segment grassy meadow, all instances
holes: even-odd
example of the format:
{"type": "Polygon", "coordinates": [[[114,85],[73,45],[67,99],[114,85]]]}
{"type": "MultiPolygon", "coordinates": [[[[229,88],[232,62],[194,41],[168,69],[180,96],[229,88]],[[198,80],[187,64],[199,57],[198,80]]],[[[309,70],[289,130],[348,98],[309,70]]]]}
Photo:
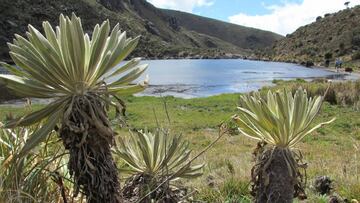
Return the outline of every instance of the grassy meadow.
{"type": "MultiPolygon", "coordinates": [[[[336,116],[336,121],[320,129],[308,136],[304,140],[298,147],[303,152],[304,160],[308,163],[307,176],[307,192],[308,198],[305,202],[327,202],[330,197],[318,195],[314,192],[313,181],[316,176],[329,175],[334,181],[334,188],[333,192],[348,200],[355,199],[360,200],[360,111],[359,106],[360,82],[332,83],[320,114],[315,122],[327,121],[336,116]]],[[[218,126],[223,122],[229,122],[232,115],[238,113],[236,108],[239,94],[224,94],[205,98],[185,99],[170,97],[128,97],[124,99],[127,106],[127,124],[131,129],[141,129],[146,126],[150,130],[160,126],[166,128],[170,128],[172,133],[181,133],[190,141],[194,156],[218,137],[218,126]]],[[[191,186],[194,191],[194,199],[207,202],[251,202],[251,196],[249,191],[250,183],[250,172],[254,162],[252,153],[257,143],[237,133],[235,128],[229,134],[225,136],[195,162],[206,163],[203,176],[190,180],[181,180],[175,184],[191,186]]],[[[269,88],[291,88],[295,89],[300,86],[306,87],[311,95],[322,94],[329,84],[323,81],[307,82],[300,80],[294,81],[273,81],[277,85],[269,88]]],[[[22,107],[8,106],[1,105],[0,110],[0,115],[2,122],[9,113],[15,116],[28,111],[38,109],[43,105],[35,104],[29,110],[22,107]]],[[[115,126],[121,136],[126,136],[128,129],[115,126]]],[[[120,160],[117,166],[125,166],[120,160]]],[[[263,88],[260,92],[266,92],[267,88],[263,88]]]]}

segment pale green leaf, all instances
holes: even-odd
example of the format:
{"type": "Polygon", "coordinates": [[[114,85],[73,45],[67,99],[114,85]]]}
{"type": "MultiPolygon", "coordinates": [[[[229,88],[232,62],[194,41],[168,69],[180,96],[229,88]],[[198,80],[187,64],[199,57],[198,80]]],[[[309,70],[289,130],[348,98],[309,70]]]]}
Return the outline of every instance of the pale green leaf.
{"type": "Polygon", "coordinates": [[[61,112],[59,111],[57,111],[50,116],[47,121],[41,128],[34,132],[26,142],[25,144],[19,153],[19,154],[15,155],[19,158],[20,158],[26,154],[40,143],[46,139],[46,138],[50,133],[50,132],[54,130],[54,128],[59,120],[59,119],[61,116],[61,112]]]}

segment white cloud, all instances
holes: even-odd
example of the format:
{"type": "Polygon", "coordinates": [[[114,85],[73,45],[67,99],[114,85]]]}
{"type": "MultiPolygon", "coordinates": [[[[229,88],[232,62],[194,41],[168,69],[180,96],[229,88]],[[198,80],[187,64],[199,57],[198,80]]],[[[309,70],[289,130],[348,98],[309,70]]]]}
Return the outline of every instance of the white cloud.
{"type": "MultiPolygon", "coordinates": [[[[266,6],[263,2],[263,6],[271,12],[269,14],[261,15],[249,15],[242,13],[229,17],[229,21],[236,24],[267,30],[281,34],[285,35],[294,32],[298,27],[314,22],[317,16],[322,16],[327,13],[331,13],[345,8],[344,4],[345,0],[303,0],[303,3],[293,3],[286,1],[281,5],[274,5],[266,6]]],[[[351,0],[350,6],[352,6],[360,4],[360,0],[351,0]]]]}
{"type": "Polygon", "coordinates": [[[209,6],[213,5],[214,2],[210,0],[147,0],[155,6],[161,8],[171,9],[184,11],[187,12],[193,12],[194,8],[198,7],[209,6]]]}

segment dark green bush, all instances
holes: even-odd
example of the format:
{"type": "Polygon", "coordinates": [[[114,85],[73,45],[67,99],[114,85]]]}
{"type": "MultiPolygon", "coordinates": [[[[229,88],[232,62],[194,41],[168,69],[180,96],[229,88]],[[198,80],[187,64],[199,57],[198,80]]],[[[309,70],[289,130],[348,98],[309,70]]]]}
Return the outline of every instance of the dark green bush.
{"type": "Polygon", "coordinates": [[[325,59],[331,59],[333,56],[331,52],[327,52],[324,56],[325,59]]]}
{"type": "Polygon", "coordinates": [[[354,53],[351,58],[353,59],[351,60],[356,60],[360,59],[360,51],[358,51],[354,53]]]}
{"type": "Polygon", "coordinates": [[[360,48],[360,34],[353,34],[353,36],[351,42],[353,46],[359,46],[360,48]]]}
{"type": "Polygon", "coordinates": [[[329,67],[330,63],[330,61],[331,60],[327,59],[325,61],[325,67],[329,67]]]}
{"type": "Polygon", "coordinates": [[[318,49],[319,48],[309,47],[304,47],[300,52],[301,55],[316,56],[318,49]]]}

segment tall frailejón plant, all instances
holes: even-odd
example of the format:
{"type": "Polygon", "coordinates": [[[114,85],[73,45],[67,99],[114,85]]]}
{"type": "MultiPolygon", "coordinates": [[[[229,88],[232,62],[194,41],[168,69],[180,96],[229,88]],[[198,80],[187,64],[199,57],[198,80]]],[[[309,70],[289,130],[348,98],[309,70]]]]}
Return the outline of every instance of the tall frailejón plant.
{"type": "Polygon", "coordinates": [[[298,143],[307,135],[323,125],[332,122],[333,120],[313,126],[312,124],[321,107],[323,100],[323,96],[317,96],[313,98],[308,98],[306,91],[299,89],[294,95],[289,91],[286,90],[274,92],[269,91],[266,98],[262,98],[259,93],[252,95],[242,95],[240,99],[239,113],[233,117],[238,126],[241,133],[256,140],[266,143],[269,147],[262,149],[258,157],[258,161],[253,170],[253,178],[256,202],[261,203],[266,202],[273,203],[277,202],[288,203],[292,202],[297,186],[299,186],[298,179],[299,165],[296,154],[293,148],[298,143]]]}
{"type": "Polygon", "coordinates": [[[0,64],[9,70],[12,75],[0,75],[0,79],[12,90],[21,97],[52,98],[52,102],[40,110],[10,121],[5,124],[4,128],[12,128],[18,126],[25,126],[46,120],[42,128],[32,134],[18,156],[20,157],[36,146],[47,137],[57,124],[60,124],[59,133],[65,147],[69,151],[70,155],[68,166],[75,183],[75,191],[84,193],[87,197],[87,202],[109,202],[114,203],[122,201],[119,191],[120,187],[116,166],[112,157],[110,149],[114,141],[114,132],[107,116],[108,107],[114,106],[118,111],[121,107],[120,102],[113,102],[111,96],[118,98],[123,95],[135,93],[143,90],[146,86],[147,82],[132,84],[146,69],[147,65],[139,65],[140,60],[137,58],[129,61],[121,66],[117,66],[136,47],[139,38],[132,39],[126,37],[126,33],[120,31],[118,23],[111,32],[109,21],[103,22],[101,26],[96,25],[91,37],[83,32],[80,18],[73,14],[71,18],[60,15],[60,23],[54,31],[48,22],[43,22],[44,35],[30,25],[26,34],[27,39],[16,34],[13,44],[9,42],[10,56],[18,67],[14,67],[4,63],[0,64]]]}

